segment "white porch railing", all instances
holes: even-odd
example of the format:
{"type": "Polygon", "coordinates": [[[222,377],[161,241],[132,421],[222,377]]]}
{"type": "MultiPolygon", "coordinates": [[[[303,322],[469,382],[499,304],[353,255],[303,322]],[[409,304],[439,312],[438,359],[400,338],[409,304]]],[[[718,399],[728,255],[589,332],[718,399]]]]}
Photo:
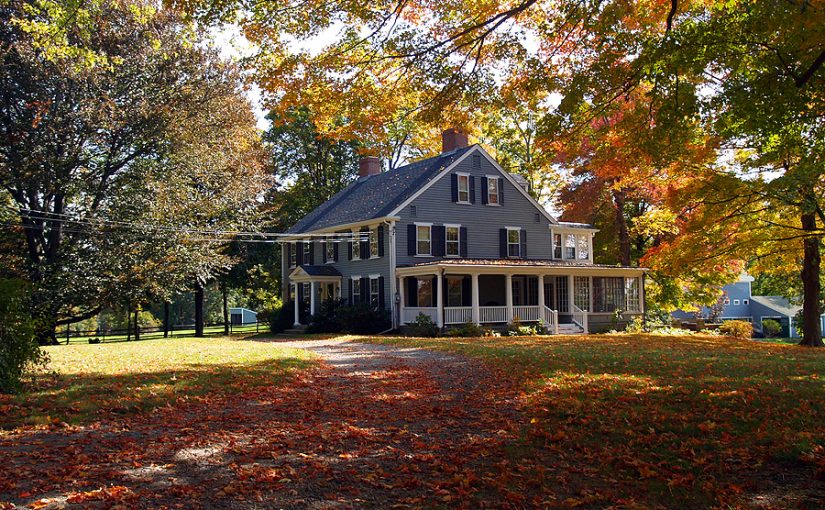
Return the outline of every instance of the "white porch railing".
{"type": "Polygon", "coordinates": [[[554,334],[558,334],[559,329],[558,328],[559,324],[558,317],[558,311],[553,310],[546,306],[543,306],[543,320],[548,331],[554,334]]]}
{"type": "Polygon", "coordinates": [[[583,329],[584,333],[588,333],[588,312],[581,309],[574,304],[571,304],[572,318],[573,322],[583,329]]]}
{"type": "Polygon", "coordinates": [[[445,324],[464,324],[472,321],[472,307],[445,307],[444,312],[445,320],[445,324]]]}
{"type": "Polygon", "coordinates": [[[434,307],[403,307],[403,312],[402,323],[409,324],[414,322],[420,313],[428,316],[434,321],[432,322],[437,322],[437,314],[438,308],[434,307]]]}
{"type": "Polygon", "coordinates": [[[540,310],[540,306],[513,306],[513,313],[514,317],[518,317],[522,322],[532,322],[537,321],[541,318],[540,310]]]}
{"type": "Polygon", "coordinates": [[[507,323],[507,306],[483,306],[479,308],[479,319],[481,323],[507,323]]]}

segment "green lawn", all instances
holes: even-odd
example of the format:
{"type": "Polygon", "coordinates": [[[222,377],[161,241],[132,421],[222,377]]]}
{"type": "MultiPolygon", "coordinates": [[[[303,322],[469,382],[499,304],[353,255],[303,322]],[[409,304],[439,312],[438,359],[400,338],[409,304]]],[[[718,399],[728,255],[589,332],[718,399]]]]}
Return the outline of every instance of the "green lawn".
{"type": "Polygon", "coordinates": [[[24,394],[0,399],[0,429],[10,429],[18,426],[65,422],[72,424],[85,424],[106,417],[119,416],[148,410],[178,399],[186,399],[212,392],[230,392],[259,385],[276,384],[295,370],[314,364],[314,357],[309,351],[281,347],[275,343],[248,341],[223,337],[214,337],[205,339],[185,338],[159,339],[94,345],[75,344],[47,347],[50,360],[46,373],[40,375],[24,394]]]}
{"type": "MultiPolygon", "coordinates": [[[[86,334],[81,336],[76,336],[73,331],[69,340],[69,344],[88,344],[89,339],[96,338],[105,343],[112,342],[122,342],[127,340],[127,334],[105,335],[86,334]]],[[[244,334],[263,332],[267,332],[270,327],[266,324],[249,324],[247,325],[234,325],[232,328],[232,336],[244,334]]],[[[193,327],[189,329],[179,329],[169,332],[169,338],[194,337],[195,331],[193,327]]],[[[206,336],[224,336],[224,325],[218,325],[216,326],[206,326],[203,331],[206,336]]],[[[140,340],[157,339],[163,338],[163,330],[159,331],[141,332],[140,340]]],[[[65,331],[57,333],[57,341],[60,343],[66,343],[65,331]]]]}
{"type": "MultiPolygon", "coordinates": [[[[568,466],[572,471],[568,481],[586,489],[582,501],[599,507],[609,490],[646,504],[668,501],[667,507],[733,505],[741,504],[740,493],[756,494],[775,486],[797,487],[818,492],[808,506],[825,502],[825,412],[825,350],[763,342],[739,341],[721,337],[661,337],[645,335],[595,335],[591,336],[531,338],[434,339],[382,338],[377,343],[422,347],[457,353],[485,360],[505,377],[518,379],[523,392],[519,403],[531,419],[520,444],[513,447],[513,456],[517,459],[544,459],[544,466],[568,466]],[[643,479],[644,490],[635,489],[643,479]]],[[[787,493],[787,488],[766,496],[768,501],[787,493]]]]}

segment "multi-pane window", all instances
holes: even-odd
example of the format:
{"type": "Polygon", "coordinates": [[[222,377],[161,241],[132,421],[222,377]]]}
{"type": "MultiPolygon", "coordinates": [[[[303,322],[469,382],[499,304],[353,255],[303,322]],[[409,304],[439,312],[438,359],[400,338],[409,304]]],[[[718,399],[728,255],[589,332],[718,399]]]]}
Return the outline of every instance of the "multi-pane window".
{"type": "Polygon", "coordinates": [[[577,235],[578,247],[578,259],[585,260],[589,258],[589,243],[587,235],[577,235]]]}
{"type": "Polygon", "coordinates": [[[458,257],[460,253],[460,246],[459,235],[460,227],[456,226],[445,226],[445,252],[446,256],[454,257],[458,257]]]}
{"type": "Polygon", "coordinates": [[[458,307],[462,306],[463,300],[462,292],[463,284],[462,286],[463,278],[447,277],[447,284],[448,289],[447,294],[447,306],[454,307],[458,307]]]}
{"type": "Polygon", "coordinates": [[[458,202],[465,203],[470,203],[470,187],[469,183],[470,179],[469,175],[461,174],[457,174],[458,198],[458,202]]]}
{"type": "Polygon", "coordinates": [[[360,260],[361,256],[360,248],[361,234],[359,230],[352,230],[351,249],[351,260],[360,260]]]}
{"type": "Polygon", "coordinates": [[[583,310],[589,310],[590,306],[590,296],[589,277],[576,276],[574,279],[574,305],[583,310]]]}
{"type": "Polygon", "coordinates": [[[431,227],[428,225],[418,225],[416,229],[417,233],[417,248],[416,255],[431,255],[431,227]]]}
{"type": "Polygon", "coordinates": [[[508,257],[520,257],[520,229],[507,229],[507,249],[508,257]]]}
{"type": "Polygon", "coordinates": [[[303,256],[302,260],[304,265],[312,265],[311,254],[311,241],[305,241],[303,244],[303,256]]]}
{"type": "Polygon", "coordinates": [[[380,306],[379,300],[380,298],[380,292],[379,285],[380,281],[377,277],[373,277],[369,279],[370,287],[370,305],[376,308],[380,306]]]}
{"type": "Polygon", "coordinates": [[[290,243],[289,250],[289,266],[294,268],[297,264],[297,254],[296,243],[290,243]]]}
{"type": "Polygon", "coordinates": [[[369,232],[369,243],[370,257],[374,258],[379,256],[379,252],[378,237],[377,229],[371,229],[369,232]]]}
{"type": "Polygon", "coordinates": [[[326,241],[325,257],[327,262],[334,262],[334,257],[335,237],[328,237],[326,241]]]}
{"type": "Polygon", "coordinates": [[[419,307],[432,307],[433,285],[433,280],[430,278],[417,278],[417,303],[419,307]]]}
{"type": "Polygon", "coordinates": [[[308,282],[304,283],[302,283],[302,300],[305,304],[309,304],[311,299],[311,284],[308,282]]]}
{"type": "Polygon", "coordinates": [[[625,286],[626,294],[627,310],[633,312],[641,311],[640,302],[640,282],[639,278],[626,278],[625,286]]]}
{"type": "Polygon", "coordinates": [[[352,304],[356,304],[361,302],[361,292],[360,277],[352,277],[351,283],[352,287],[352,304]]]}
{"type": "Polygon", "coordinates": [[[576,242],[576,238],[575,234],[567,234],[565,244],[565,250],[564,259],[575,259],[576,242]]]}
{"type": "MultiPolygon", "coordinates": [[[[617,310],[625,310],[628,304],[626,300],[625,291],[625,278],[619,277],[593,277],[593,292],[594,312],[613,312],[617,310]]],[[[638,303],[638,296],[636,300],[638,303]]]]}
{"type": "Polygon", "coordinates": [[[558,259],[562,259],[562,248],[563,250],[562,241],[562,234],[553,234],[553,258],[558,259]]]}
{"type": "Polygon", "coordinates": [[[498,198],[499,178],[487,177],[487,190],[488,194],[487,201],[488,204],[498,204],[498,198]]]}

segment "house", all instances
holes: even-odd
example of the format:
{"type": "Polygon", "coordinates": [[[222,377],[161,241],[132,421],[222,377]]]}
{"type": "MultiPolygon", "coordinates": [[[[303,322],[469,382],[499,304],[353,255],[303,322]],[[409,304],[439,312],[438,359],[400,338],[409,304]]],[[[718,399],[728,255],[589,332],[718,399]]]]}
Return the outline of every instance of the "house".
{"type": "MultiPolygon", "coordinates": [[[[794,325],[794,317],[802,307],[790,303],[788,299],[780,296],[752,296],[752,283],[755,278],[743,273],[737,281],[722,287],[722,293],[718,315],[719,320],[744,320],[752,323],[756,332],[763,332],[762,321],[769,319],[775,320],[780,324],[782,329],[780,335],[784,337],[797,338],[798,333],[794,325]]],[[[698,312],[688,312],[680,310],[673,312],[672,316],[677,319],[690,321],[697,317],[708,318],[712,316],[714,311],[708,306],[699,308],[698,312]]]]}
{"type": "Polygon", "coordinates": [[[592,240],[596,230],[589,225],[559,222],[529,195],[525,181],[506,172],[480,145],[469,145],[466,134],[452,128],[442,133],[442,154],[383,173],[378,158],[361,159],[358,179],[290,228],[282,240],[284,302],[294,301],[295,324],[299,326],[307,314],[315,313],[324,299],[341,297],[349,303],[367,303],[390,310],[394,327],[412,323],[419,314],[426,314],[441,327],[471,322],[491,325],[543,321],[554,331],[595,331],[620,326],[644,311],[644,268],[593,264],[592,240]]]}
{"type": "Polygon", "coordinates": [[[230,316],[230,322],[234,325],[255,324],[257,321],[257,312],[241,307],[231,307],[228,309],[230,316]]]}

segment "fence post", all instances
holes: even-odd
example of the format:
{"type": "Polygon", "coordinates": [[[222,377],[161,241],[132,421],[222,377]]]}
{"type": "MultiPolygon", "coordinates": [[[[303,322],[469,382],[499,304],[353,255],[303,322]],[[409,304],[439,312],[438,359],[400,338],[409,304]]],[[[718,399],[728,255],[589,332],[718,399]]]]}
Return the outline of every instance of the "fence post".
{"type": "Polygon", "coordinates": [[[66,326],[66,344],[68,345],[70,341],[70,326],[68,323],[66,326]]]}

